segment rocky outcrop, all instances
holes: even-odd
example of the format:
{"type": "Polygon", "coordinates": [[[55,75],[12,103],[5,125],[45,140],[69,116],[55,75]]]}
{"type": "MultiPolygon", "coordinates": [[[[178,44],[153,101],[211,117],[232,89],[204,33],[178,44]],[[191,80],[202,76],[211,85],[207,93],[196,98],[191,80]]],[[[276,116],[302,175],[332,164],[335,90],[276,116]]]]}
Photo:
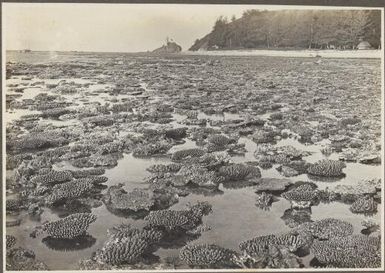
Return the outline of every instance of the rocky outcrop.
{"type": "Polygon", "coordinates": [[[151,52],[155,53],[178,53],[182,51],[182,47],[176,43],[175,42],[171,42],[167,41],[167,44],[162,46],[162,47],[156,49],[151,52]]]}

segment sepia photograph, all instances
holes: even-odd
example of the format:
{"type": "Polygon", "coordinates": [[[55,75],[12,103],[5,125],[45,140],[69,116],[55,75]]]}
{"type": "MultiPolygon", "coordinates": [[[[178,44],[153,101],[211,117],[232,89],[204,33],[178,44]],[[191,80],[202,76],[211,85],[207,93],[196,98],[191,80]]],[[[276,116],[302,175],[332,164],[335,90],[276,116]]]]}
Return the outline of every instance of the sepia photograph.
{"type": "Polygon", "coordinates": [[[3,231],[2,260],[5,271],[191,271],[291,271],[384,270],[384,216],[383,212],[384,184],[384,8],[343,6],[135,3],[3,3],[1,7],[2,87],[2,209],[3,231]]]}

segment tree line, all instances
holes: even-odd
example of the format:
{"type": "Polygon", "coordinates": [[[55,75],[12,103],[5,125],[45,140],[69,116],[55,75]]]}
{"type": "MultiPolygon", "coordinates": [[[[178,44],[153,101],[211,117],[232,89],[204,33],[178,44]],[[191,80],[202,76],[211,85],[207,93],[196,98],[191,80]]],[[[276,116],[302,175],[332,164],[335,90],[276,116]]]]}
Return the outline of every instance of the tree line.
{"type": "Polygon", "coordinates": [[[233,16],[229,21],[226,17],[221,16],[217,19],[211,32],[201,39],[196,40],[190,50],[209,49],[207,50],[222,49],[265,48],[311,48],[323,49],[328,48],[351,49],[355,49],[362,40],[369,42],[372,47],[379,48],[381,43],[381,12],[378,10],[282,10],[278,11],[256,10],[248,10],[243,13],[241,18],[237,19],[233,16]]]}

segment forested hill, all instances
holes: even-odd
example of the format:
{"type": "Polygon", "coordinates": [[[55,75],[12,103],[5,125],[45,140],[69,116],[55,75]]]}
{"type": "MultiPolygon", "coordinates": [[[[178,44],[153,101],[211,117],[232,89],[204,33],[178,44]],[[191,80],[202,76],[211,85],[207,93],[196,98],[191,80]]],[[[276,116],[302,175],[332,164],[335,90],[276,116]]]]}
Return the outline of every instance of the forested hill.
{"type": "Polygon", "coordinates": [[[189,50],[240,49],[245,48],[337,48],[354,49],[363,40],[368,41],[373,48],[378,48],[381,43],[381,12],[377,10],[290,10],[271,11],[249,10],[244,12],[241,18],[237,19],[234,16],[230,21],[223,17],[219,17],[216,22],[211,33],[200,39],[196,40],[194,44],[189,50]]]}

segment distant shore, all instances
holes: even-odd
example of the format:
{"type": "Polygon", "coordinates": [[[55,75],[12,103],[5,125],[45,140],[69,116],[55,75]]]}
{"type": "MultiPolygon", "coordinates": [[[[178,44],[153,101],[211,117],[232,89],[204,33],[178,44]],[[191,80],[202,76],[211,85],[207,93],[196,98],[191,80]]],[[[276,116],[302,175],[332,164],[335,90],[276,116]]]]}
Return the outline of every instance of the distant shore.
{"type": "Polygon", "coordinates": [[[259,50],[223,50],[201,51],[185,51],[181,54],[190,55],[199,55],[222,56],[265,56],[288,57],[312,57],[335,58],[381,58],[382,50],[259,50]]]}
{"type": "Polygon", "coordinates": [[[313,58],[319,57],[326,58],[351,58],[374,59],[381,59],[382,54],[382,50],[287,50],[281,49],[273,50],[261,49],[245,50],[221,50],[199,51],[184,51],[177,53],[164,53],[142,52],[102,52],[80,51],[33,51],[25,53],[18,50],[6,50],[7,61],[16,61],[19,55],[28,56],[31,58],[37,58],[37,61],[41,60],[41,55],[43,54],[48,56],[50,61],[55,61],[60,56],[99,54],[111,54],[116,55],[121,54],[146,56],[169,55],[210,56],[261,56],[284,57],[313,58]]]}

